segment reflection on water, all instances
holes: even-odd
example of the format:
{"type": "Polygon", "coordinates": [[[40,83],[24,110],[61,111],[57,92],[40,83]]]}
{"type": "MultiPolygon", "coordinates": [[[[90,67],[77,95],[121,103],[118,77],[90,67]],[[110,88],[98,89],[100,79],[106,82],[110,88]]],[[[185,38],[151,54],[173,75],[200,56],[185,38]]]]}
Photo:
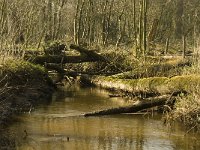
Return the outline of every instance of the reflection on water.
{"type": "Polygon", "coordinates": [[[184,132],[178,124],[174,126],[173,131],[165,126],[163,124],[158,115],[152,118],[141,115],[133,115],[131,114],[102,117],[95,117],[85,118],[80,115],[86,112],[111,107],[126,105],[126,102],[120,98],[109,98],[107,93],[102,90],[91,88],[85,88],[71,87],[55,93],[52,104],[48,106],[41,106],[35,111],[30,114],[26,114],[18,118],[20,121],[12,126],[9,130],[17,135],[16,140],[17,150],[198,150],[200,147],[199,136],[193,134],[184,136],[184,132]]]}

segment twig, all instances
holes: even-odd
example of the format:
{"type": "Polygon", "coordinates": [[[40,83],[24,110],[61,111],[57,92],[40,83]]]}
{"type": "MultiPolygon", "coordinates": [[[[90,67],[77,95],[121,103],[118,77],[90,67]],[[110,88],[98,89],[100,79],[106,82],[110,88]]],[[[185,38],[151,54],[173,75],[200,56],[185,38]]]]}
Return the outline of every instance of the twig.
{"type": "Polygon", "coordinates": [[[187,134],[196,127],[197,127],[197,123],[196,125],[189,129],[184,135],[185,137],[186,135],[187,134]]]}

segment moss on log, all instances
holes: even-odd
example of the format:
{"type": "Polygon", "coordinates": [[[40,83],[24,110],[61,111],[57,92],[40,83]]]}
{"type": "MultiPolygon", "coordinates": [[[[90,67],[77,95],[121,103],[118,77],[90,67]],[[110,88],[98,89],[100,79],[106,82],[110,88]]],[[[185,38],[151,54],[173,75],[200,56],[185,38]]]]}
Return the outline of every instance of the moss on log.
{"type": "Polygon", "coordinates": [[[84,76],[82,77],[84,82],[90,82],[95,85],[98,86],[108,89],[118,90],[122,90],[122,91],[131,93],[135,95],[144,94],[144,95],[153,93],[156,95],[170,94],[177,93],[185,92],[190,93],[194,90],[193,89],[200,86],[200,75],[189,75],[185,76],[176,76],[171,78],[163,77],[154,77],[139,79],[121,79],[110,77],[101,76],[95,77],[84,76]]]}

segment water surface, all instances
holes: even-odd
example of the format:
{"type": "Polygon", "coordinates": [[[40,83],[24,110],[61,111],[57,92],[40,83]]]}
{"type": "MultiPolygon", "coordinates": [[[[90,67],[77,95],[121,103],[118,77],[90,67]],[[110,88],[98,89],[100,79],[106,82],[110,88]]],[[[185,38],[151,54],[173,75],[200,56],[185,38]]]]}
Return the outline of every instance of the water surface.
{"type": "Polygon", "coordinates": [[[53,99],[51,104],[47,106],[40,106],[29,114],[25,114],[19,117],[19,121],[10,127],[9,130],[17,135],[16,142],[17,150],[200,150],[200,136],[191,133],[187,135],[179,123],[173,125],[173,129],[162,124],[160,115],[138,115],[129,114],[100,117],[93,117],[85,118],[80,115],[86,112],[107,108],[126,105],[127,103],[123,98],[109,98],[108,93],[103,90],[92,88],[69,87],[58,91],[54,94],[53,99]]]}

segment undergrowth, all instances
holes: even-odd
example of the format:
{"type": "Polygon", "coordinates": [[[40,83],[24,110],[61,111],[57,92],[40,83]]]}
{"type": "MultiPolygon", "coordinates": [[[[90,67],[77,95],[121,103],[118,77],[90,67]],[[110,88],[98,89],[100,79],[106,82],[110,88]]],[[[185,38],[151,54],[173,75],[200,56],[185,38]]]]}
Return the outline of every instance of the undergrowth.
{"type": "Polygon", "coordinates": [[[195,92],[186,96],[184,95],[179,95],[181,96],[177,98],[177,101],[176,101],[174,110],[172,111],[170,117],[169,116],[170,121],[173,120],[177,120],[183,123],[190,129],[198,129],[196,130],[200,131],[200,97],[199,92],[195,92]]]}
{"type": "Polygon", "coordinates": [[[40,81],[45,81],[49,80],[48,76],[46,71],[42,66],[33,64],[29,62],[21,60],[7,60],[0,68],[0,79],[4,79],[0,84],[2,86],[6,84],[11,85],[24,85],[29,82],[40,81]]]}

